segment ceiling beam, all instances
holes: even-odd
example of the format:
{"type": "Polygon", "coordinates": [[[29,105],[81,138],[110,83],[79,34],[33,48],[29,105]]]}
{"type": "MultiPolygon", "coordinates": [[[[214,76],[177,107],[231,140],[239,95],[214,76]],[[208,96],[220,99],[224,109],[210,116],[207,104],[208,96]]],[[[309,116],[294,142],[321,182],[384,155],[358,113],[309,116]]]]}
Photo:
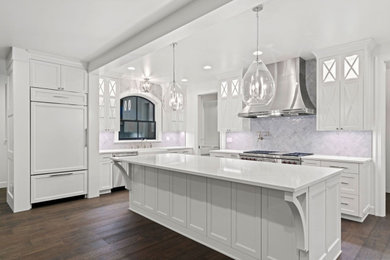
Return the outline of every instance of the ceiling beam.
{"type": "Polygon", "coordinates": [[[268,0],[199,0],[194,0],[186,5],[157,22],[148,27],[142,31],[130,37],[126,40],[118,45],[90,62],[88,66],[88,71],[93,71],[99,69],[103,72],[108,71],[113,68],[124,65],[130,61],[145,55],[168,45],[174,41],[178,41],[221,21],[237,15],[262,2],[267,2],[268,0]]]}

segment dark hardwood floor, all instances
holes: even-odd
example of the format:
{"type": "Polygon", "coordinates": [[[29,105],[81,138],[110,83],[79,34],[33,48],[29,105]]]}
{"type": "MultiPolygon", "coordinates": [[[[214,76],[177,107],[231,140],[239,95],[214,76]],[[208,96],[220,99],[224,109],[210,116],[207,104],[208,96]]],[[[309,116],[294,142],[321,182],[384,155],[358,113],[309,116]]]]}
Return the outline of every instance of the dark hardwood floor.
{"type": "MultiPolygon", "coordinates": [[[[118,191],[93,199],[76,199],[53,203],[47,203],[34,208],[30,211],[14,214],[11,211],[5,201],[5,189],[0,189],[0,259],[229,259],[223,255],[142,217],[128,210],[128,191],[118,191]]],[[[370,216],[363,224],[342,220],[342,247],[343,253],[340,259],[362,259],[366,260],[383,259],[390,259],[390,217],[380,218],[370,216]]]]}

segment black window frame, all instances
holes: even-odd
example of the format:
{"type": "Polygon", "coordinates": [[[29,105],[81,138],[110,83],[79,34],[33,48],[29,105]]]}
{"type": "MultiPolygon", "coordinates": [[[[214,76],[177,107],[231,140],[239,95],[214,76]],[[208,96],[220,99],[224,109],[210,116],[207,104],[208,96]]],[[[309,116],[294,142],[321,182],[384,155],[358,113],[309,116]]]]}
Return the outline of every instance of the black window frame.
{"type": "Polygon", "coordinates": [[[137,137],[125,137],[121,136],[121,131],[118,132],[118,140],[120,141],[135,140],[156,140],[156,118],[155,103],[150,100],[144,97],[134,95],[132,96],[127,96],[120,99],[120,123],[121,127],[125,122],[135,122],[137,125],[137,137]],[[152,121],[144,120],[138,120],[138,100],[141,99],[145,100],[149,103],[152,104],[153,112],[153,119],[152,121]],[[136,120],[124,120],[123,117],[123,101],[128,99],[130,98],[135,98],[135,102],[136,106],[135,110],[136,120]],[[139,123],[153,123],[154,127],[154,135],[155,136],[146,138],[144,137],[139,137],[140,133],[140,129],[139,123]]]}

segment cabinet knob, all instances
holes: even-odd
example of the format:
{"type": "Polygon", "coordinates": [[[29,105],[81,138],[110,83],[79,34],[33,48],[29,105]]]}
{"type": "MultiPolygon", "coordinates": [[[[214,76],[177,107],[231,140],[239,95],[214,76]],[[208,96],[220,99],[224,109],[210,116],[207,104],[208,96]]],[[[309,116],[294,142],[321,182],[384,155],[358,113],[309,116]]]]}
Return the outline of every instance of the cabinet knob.
{"type": "Polygon", "coordinates": [[[336,128],[336,130],[339,130],[339,128],[336,128]]]}

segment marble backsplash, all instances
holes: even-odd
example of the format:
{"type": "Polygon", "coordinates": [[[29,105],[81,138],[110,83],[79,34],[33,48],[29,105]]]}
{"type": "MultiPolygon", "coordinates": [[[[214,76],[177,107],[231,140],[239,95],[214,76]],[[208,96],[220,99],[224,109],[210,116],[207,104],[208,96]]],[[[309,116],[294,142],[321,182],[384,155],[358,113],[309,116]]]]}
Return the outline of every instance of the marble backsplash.
{"type": "Polygon", "coordinates": [[[114,143],[115,134],[111,132],[102,132],[99,136],[99,150],[112,149],[129,149],[157,147],[185,146],[185,140],[186,140],[184,132],[167,132],[162,134],[162,138],[161,142],[142,142],[120,143],[114,143]]]}
{"type": "Polygon", "coordinates": [[[251,132],[246,132],[228,133],[226,136],[226,149],[233,149],[248,150],[252,149],[275,150],[283,151],[310,152],[317,154],[330,155],[357,156],[358,157],[372,157],[372,131],[344,131],[340,132],[334,131],[316,131],[316,116],[301,116],[299,117],[285,117],[267,118],[251,119],[251,132]],[[259,132],[263,135],[263,140],[258,140],[259,132]],[[264,136],[268,132],[269,136],[264,136]]]}

